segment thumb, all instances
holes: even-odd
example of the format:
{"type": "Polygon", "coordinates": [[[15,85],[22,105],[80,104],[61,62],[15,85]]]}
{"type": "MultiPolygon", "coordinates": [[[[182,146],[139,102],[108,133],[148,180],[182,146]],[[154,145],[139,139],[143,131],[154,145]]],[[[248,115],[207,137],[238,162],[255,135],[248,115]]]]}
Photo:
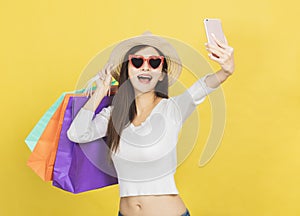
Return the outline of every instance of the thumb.
{"type": "Polygon", "coordinates": [[[112,77],[110,73],[109,72],[106,76],[104,81],[105,85],[110,85],[111,83],[111,77],[112,77]]]}
{"type": "Polygon", "coordinates": [[[111,74],[111,72],[113,69],[113,65],[111,64],[109,64],[107,69],[106,72],[107,74],[111,74]]]}
{"type": "Polygon", "coordinates": [[[226,45],[228,45],[228,42],[226,36],[224,35],[226,45]]]}

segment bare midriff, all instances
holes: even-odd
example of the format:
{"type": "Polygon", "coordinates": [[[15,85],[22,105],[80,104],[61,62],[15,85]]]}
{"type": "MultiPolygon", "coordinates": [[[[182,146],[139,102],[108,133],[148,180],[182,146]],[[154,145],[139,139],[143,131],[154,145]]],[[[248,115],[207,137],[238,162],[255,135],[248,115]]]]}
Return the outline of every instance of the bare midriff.
{"type": "Polygon", "coordinates": [[[186,212],[186,207],[181,198],[178,194],[168,194],[166,195],[147,195],[135,196],[121,197],[120,202],[119,211],[125,216],[151,216],[155,215],[174,216],[180,216],[186,212]]]}

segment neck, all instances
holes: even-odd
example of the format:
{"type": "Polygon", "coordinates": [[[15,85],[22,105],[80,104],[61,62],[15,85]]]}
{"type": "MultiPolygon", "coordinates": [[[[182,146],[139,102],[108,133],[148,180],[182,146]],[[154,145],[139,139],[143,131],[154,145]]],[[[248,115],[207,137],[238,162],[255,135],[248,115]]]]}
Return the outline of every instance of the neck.
{"type": "Polygon", "coordinates": [[[145,93],[141,93],[137,95],[136,94],[135,102],[136,100],[137,116],[145,111],[146,111],[150,108],[152,108],[155,103],[155,101],[157,97],[155,94],[154,90],[145,93]]]}

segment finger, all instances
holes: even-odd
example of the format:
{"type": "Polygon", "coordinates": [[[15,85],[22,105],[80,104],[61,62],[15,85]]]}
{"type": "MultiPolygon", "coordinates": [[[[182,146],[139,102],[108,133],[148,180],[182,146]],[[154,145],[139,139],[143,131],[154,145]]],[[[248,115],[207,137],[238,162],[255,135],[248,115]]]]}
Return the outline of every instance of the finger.
{"type": "Polygon", "coordinates": [[[113,69],[113,65],[111,63],[109,66],[109,70],[108,71],[110,75],[113,69]]]}
{"type": "Polygon", "coordinates": [[[111,76],[110,69],[108,68],[106,68],[104,78],[105,76],[105,80],[106,78],[111,76]]]}
{"type": "Polygon", "coordinates": [[[229,46],[226,38],[225,37],[226,41],[226,45],[224,45],[225,47],[226,52],[228,55],[232,55],[233,51],[233,47],[229,46]]]}
{"type": "Polygon", "coordinates": [[[105,83],[106,85],[110,85],[111,83],[111,76],[109,74],[105,79],[105,83]]]}
{"type": "Polygon", "coordinates": [[[106,68],[105,69],[105,74],[107,75],[111,73],[112,68],[112,64],[107,64],[106,68]]]}
{"type": "MultiPolygon", "coordinates": [[[[226,44],[228,42],[225,43],[216,38],[216,37],[212,32],[211,34],[212,36],[215,41],[216,42],[218,46],[222,47],[222,48],[230,51],[231,49],[231,47],[226,44]]],[[[225,39],[227,42],[226,38],[225,36],[225,39]]]]}
{"type": "Polygon", "coordinates": [[[225,43],[225,49],[226,49],[228,54],[231,55],[232,55],[234,49],[232,48],[234,47],[229,46],[228,43],[226,36],[224,35],[226,45],[225,43]]]}
{"type": "Polygon", "coordinates": [[[107,65],[104,65],[104,66],[99,73],[102,78],[105,78],[107,73],[106,70],[107,72],[107,65]]]}
{"type": "Polygon", "coordinates": [[[216,37],[212,32],[211,34],[212,36],[214,41],[215,41],[217,45],[225,49],[225,44],[218,39],[216,37]]]}
{"type": "Polygon", "coordinates": [[[213,46],[208,46],[206,49],[207,51],[212,52],[217,52],[223,54],[224,54],[224,50],[219,47],[213,46]]]}
{"type": "Polygon", "coordinates": [[[224,35],[226,45],[228,45],[228,42],[226,36],[224,35]]]}
{"type": "Polygon", "coordinates": [[[231,54],[233,54],[234,49],[232,49],[234,48],[229,46],[228,48],[228,52],[231,54]]]}
{"type": "Polygon", "coordinates": [[[215,61],[219,63],[219,64],[223,64],[224,62],[225,61],[221,58],[214,57],[211,53],[209,54],[208,55],[210,59],[215,61]]]}
{"type": "Polygon", "coordinates": [[[229,51],[229,50],[221,48],[222,47],[216,46],[213,44],[206,44],[206,46],[207,48],[217,50],[223,54],[229,56],[233,53],[229,51]]]}
{"type": "Polygon", "coordinates": [[[225,56],[224,55],[220,50],[212,48],[206,48],[207,50],[208,51],[218,56],[219,57],[225,56]]]}
{"type": "Polygon", "coordinates": [[[100,80],[104,80],[104,75],[102,71],[101,71],[97,74],[99,74],[99,78],[100,80]]]}

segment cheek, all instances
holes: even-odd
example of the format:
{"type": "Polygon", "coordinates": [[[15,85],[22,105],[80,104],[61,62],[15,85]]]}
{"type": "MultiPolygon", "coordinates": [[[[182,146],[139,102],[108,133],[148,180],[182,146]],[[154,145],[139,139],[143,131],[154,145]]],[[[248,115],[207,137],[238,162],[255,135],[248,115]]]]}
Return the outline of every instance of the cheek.
{"type": "Polygon", "coordinates": [[[157,79],[161,77],[162,76],[162,72],[160,71],[153,71],[152,73],[153,77],[155,77],[157,79]]]}
{"type": "Polygon", "coordinates": [[[128,75],[130,79],[133,77],[137,75],[137,70],[135,68],[129,67],[128,68],[128,75]]]}

